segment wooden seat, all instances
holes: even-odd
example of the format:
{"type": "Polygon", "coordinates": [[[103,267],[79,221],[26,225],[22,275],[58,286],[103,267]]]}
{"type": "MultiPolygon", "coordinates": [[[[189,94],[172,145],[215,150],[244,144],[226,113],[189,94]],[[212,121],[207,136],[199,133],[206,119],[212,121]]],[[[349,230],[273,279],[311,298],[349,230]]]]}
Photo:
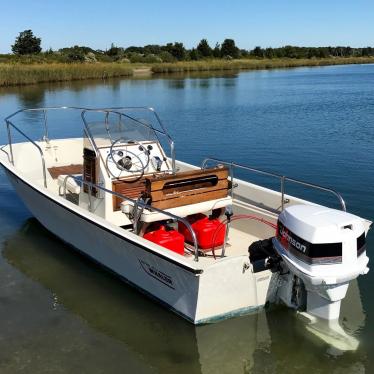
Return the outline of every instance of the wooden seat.
{"type": "MultiPolygon", "coordinates": [[[[112,182],[112,190],[118,193],[135,200],[139,198],[146,190],[146,183],[144,179],[134,182],[130,183],[125,180],[116,180],[112,182]]],[[[113,210],[116,211],[120,210],[121,204],[124,200],[116,196],[113,196],[113,210]]]]}
{"type": "Polygon", "coordinates": [[[60,175],[69,175],[69,174],[73,175],[78,174],[82,174],[83,170],[83,165],[81,164],[72,164],[70,165],[69,165],[53,167],[48,168],[48,170],[50,174],[53,179],[57,179],[60,175]]]}
{"type": "Polygon", "coordinates": [[[228,169],[225,167],[216,167],[218,168],[192,170],[192,171],[181,172],[174,175],[165,175],[149,177],[145,177],[146,187],[146,193],[151,202],[151,206],[160,209],[168,209],[202,202],[206,201],[219,199],[227,197],[230,186],[228,179],[228,169]]]}

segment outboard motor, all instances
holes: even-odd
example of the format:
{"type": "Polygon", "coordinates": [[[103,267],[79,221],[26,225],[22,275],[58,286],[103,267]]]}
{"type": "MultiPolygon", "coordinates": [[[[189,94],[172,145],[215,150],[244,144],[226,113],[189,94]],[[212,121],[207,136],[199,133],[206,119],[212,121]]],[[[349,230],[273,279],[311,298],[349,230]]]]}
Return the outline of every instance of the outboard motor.
{"type": "Polygon", "coordinates": [[[339,317],[341,300],[345,297],[350,281],[356,278],[361,274],[366,274],[369,270],[367,266],[369,260],[366,255],[365,232],[364,222],[361,218],[345,212],[319,206],[299,205],[287,207],[279,216],[277,234],[273,241],[274,248],[281,257],[283,270],[278,291],[279,298],[287,305],[306,312],[308,316],[318,317],[330,321],[337,320],[339,317]]]}

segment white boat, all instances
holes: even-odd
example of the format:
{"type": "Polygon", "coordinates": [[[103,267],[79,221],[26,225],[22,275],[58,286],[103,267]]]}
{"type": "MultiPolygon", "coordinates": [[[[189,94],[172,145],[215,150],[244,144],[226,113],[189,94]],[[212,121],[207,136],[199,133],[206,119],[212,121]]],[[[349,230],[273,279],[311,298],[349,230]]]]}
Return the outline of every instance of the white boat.
{"type": "Polygon", "coordinates": [[[129,283],[195,324],[207,323],[251,312],[273,302],[281,302],[296,310],[310,322],[327,321],[336,333],[344,334],[337,325],[341,300],[345,297],[349,282],[368,271],[365,238],[372,222],[346,212],[344,200],[335,190],[217,158],[205,158],[199,167],[176,160],[174,143],[154,110],[149,108],[125,108],[91,109],[62,107],[19,110],[5,119],[8,133],[8,144],[1,146],[0,161],[17,193],[40,223],[65,242],[117,274],[129,283]],[[49,139],[47,118],[58,112],[81,113],[82,138],[49,139]],[[332,209],[286,194],[286,183],[294,183],[328,193],[338,198],[341,210],[332,209]],[[236,169],[280,179],[280,192],[235,178],[236,169]],[[20,125],[26,121],[16,120],[31,112],[35,118],[42,118],[43,140],[34,140],[20,125]],[[15,133],[25,138],[24,142],[12,142],[15,133]]]}
{"type": "MultiPolygon", "coordinates": [[[[29,278],[35,280],[53,295],[53,303],[72,314],[80,317],[84,323],[107,336],[113,337],[124,344],[133,354],[141,354],[145,361],[160,372],[174,372],[180,369],[181,360],[170,360],[170,352],[185,352],[188,345],[188,362],[193,362],[191,355],[198,357],[201,373],[231,373],[242,372],[244,366],[249,373],[259,367],[264,371],[274,372],[274,361],[270,358],[276,355],[278,364],[295,366],[295,361],[301,358],[282,354],[277,355],[277,342],[284,342],[288,335],[292,336],[288,346],[288,350],[297,349],[300,342],[310,355],[316,338],[302,330],[302,321],[292,320],[292,313],[278,313],[280,308],[237,318],[232,318],[221,323],[192,326],[187,326],[182,319],[167,313],[159,313],[158,306],[146,303],[142,297],[136,297],[130,288],[125,288],[113,277],[106,276],[88,261],[74,260],[74,251],[67,252],[65,246],[41,228],[34,218],[28,218],[18,230],[5,239],[2,254],[6,261],[29,278]],[[139,339],[139,326],[142,326],[141,333],[142,339],[139,339]],[[269,358],[264,360],[264,351],[269,358]]],[[[353,280],[350,285],[346,297],[342,302],[340,318],[344,321],[345,328],[354,333],[359,333],[365,325],[366,315],[362,303],[357,280],[353,280]]],[[[350,364],[355,368],[359,367],[364,372],[364,364],[360,361],[359,353],[350,364]]],[[[21,309],[27,307],[29,298],[22,293],[17,295],[17,299],[21,298],[25,302],[18,304],[21,309]]],[[[110,355],[112,345],[100,345],[101,353],[110,355]]],[[[32,320],[34,315],[42,312],[37,308],[27,315],[32,320]]],[[[53,318],[54,308],[42,318],[53,318]]],[[[330,356],[335,354],[328,346],[325,353],[330,356]]],[[[3,313],[13,308],[5,306],[3,313]]],[[[349,372],[343,360],[344,369],[349,372]]],[[[185,370],[186,361],[182,359],[185,370]]],[[[7,351],[13,346],[9,345],[7,351]]]]}

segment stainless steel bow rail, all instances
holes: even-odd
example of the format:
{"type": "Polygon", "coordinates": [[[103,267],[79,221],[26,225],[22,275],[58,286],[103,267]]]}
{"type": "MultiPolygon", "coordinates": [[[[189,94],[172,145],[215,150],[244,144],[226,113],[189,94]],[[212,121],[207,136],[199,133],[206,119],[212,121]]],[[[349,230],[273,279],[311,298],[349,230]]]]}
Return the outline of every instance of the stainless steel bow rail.
{"type": "Polygon", "coordinates": [[[177,216],[173,214],[157,208],[155,208],[139,200],[135,200],[124,195],[105,188],[105,187],[83,180],[73,175],[66,175],[63,182],[63,195],[66,200],[66,196],[67,182],[70,177],[72,179],[79,184],[84,184],[88,186],[89,190],[89,211],[92,211],[92,188],[98,189],[117,197],[124,201],[128,201],[136,206],[165,215],[172,219],[182,223],[186,226],[191,234],[193,240],[194,246],[194,260],[198,263],[199,256],[198,251],[198,247],[196,235],[190,223],[185,219],[181,217],[177,216]]]}
{"type": "MultiPolygon", "coordinates": [[[[253,172],[259,174],[276,178],[280,180],[281,198],[281,210],[285,209],[284,208],[284,204],[288,201],[285,200],[285,184],[287,181],[307,187],[330,193],[334,195],[338,198],[342,210],[346,212],[346,205],[344,200],[340,193],[330,188],[311,183],[304,181],[292,178],[282,175],[266,171],[248,166],[214,158],[205,158],[202,163],[201,168],[203,169],[207,167],[207,164],[213,162],[217,164],[221,164],[225,165],[229,167],[230,174],[230,178],[232,183],[234,182],[234,170],[235,168],[253,172]]],[[[231,190],[231,195],[233,198],[233,187],[231,190]]]]}
{"type": "Polygon", "coordinates": [[[45,161],[44,154],[40,146],[21,130],[11,121],[11,117],[12,118],[21,113],[28,112],[43,112],[43,120],[44,134],[42,140],[48,142],[49,142],[49,136],[47,116],[47,111],[52,110],[64,110],[69,109],[82,110],[85,108],[73,107],[62,106],[60,107],[50,107],[38,108],[22,109],[17,111],[5,118],[6,128],[7,126],[8,141],[10,153],[10,162],[14,165],[13,142],[12,143],[11,127],[15,130],[36,147],[41,157],[42,167],[44,185],[47,189],[47,181],[46,166],[45,161]]]}
{"type": "MultiPolygon", "coordinates": [[[[90,142],[97,155],[99,153],[85,118],[85,113],[94,111],[106,113],[106,115],[110,113],[118,115],[120,120],[125,117],[133,121],[139,125],[146,126],[157,134],[165,136],[169,144],[170,148],[172,163],[172,170],[174,174],[176,170],[175,161],[175,148],[173,140],[167,131],[161,120],[153,108],[143,107],[123,107],[101,108],[97,109],[80,107],[61,106],[57,107],[49,107],[22,109],[17,111],[5,118],[6,128],[7,126],[8,141],[10,152],[10,162],[14,165],[13,144],[12,139],[11,128],[15,130],[36,147],[41,157],[44,186],[47,187],[47,178],[45,158],[42,150],[40,146],[21,130],[11,121],[12,118],[24,112],[43,112],[43,121],[44,133],[42,140],[48,143],[49,141],[49,133],[47,112],[55,110],[78,110],[82,111],[81,115],[83,120],[84,126],[83,130],[90,142]],[[153,114],[161,130],[156,129],[151,125],[143,122],[125,113],[127,111],[147,111],[153,114]]],[[[0,149],[4,152],[7,153],[4,149],[0,149]]]]}
{"type": "Polygon", "coordinates": [[[12,123],[6,119],[8,138],[8,142],[10,149],[10,156],[11,162],[14,167],[14,158],[13,154],[12,141],[10,127],[11,127],[19,133],[35,146],[39,152],[41,157],[44,186],[45,187],[47,188],[46,172],[46,168],[44,155],[42,150],[40,146],[29,137],[22,131],[12,123]]]}

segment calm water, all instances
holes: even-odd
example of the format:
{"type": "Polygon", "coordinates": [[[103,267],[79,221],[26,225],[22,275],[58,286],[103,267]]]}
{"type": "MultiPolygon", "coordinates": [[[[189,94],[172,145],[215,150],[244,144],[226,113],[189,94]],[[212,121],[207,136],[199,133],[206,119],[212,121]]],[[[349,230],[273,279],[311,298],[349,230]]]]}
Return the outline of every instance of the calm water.
{"type": "MultiPolygon", "coordinates": [[[[265,312],[197,328],[157,305],[87,260],[74,253],[40,226],[17,197],[0,170],[0,373],[115,373],[126,372],[149,373],[157,372],[168,373],[288,373],[292,372],[339,373],[373,373],[374,341],[374,270],[354,283],[342,308],[342,324],[361,341],[358,351],[337,355],[335,351],[309,333],[291,311],[279,306],[265,312]]],[[[172,76],[161,78],[46,85],[0,90],[0,114],[2,118],[19,108],[61,105],[97,107],[112,106],[152,106],[157,110],[176,142],[178,159],[199,164],[208,155],[229,159],[336,188],[343,194],[349,210],[370,219],[374,219],[374,65],[367,65],[250,72],[226,75],[172,76]]],[[[80,136],[80,128],[59,118],[51,134],[59,137],[80,136]]],[[[334,199],[288,186],[290,192],[336,206],[334,199]]],[[[273,180],[259,180],[250,175],[240,176],[276,188],[273,180]]],[[[369,235],[369,256],[374,252],[374,234],[369,235]]],[[[36,136],[36,130],[26,121],[23,126],[36,136]]],[[[6,143],[5,130],[0,129],[0,144],[6,143]]]]}

